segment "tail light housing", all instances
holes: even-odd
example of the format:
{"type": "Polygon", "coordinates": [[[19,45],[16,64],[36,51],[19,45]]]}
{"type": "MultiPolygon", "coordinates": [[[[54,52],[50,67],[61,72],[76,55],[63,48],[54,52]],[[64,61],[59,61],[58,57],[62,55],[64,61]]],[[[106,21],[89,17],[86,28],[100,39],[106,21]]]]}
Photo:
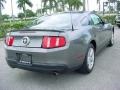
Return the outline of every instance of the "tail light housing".
{"type": "Polygon", "coordinates": [[[65,37],[61,36],[44,36],[42,42],[42,48],[49,49],[54,48],[63,47],[67,44],[66,43],[65,37]]]}
{"type": "Polygon", "coordinates": [[[8,36],[5,38],[5,42],[7,46],[12,46],[14,41],[14,37],[12,36],[8,36]]]}

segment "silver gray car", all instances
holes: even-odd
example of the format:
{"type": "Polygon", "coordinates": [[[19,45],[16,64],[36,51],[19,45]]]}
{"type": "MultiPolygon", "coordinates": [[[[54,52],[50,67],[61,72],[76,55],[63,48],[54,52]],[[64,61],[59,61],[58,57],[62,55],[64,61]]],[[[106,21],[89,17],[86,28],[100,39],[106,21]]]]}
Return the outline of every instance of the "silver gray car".
{"type": "Polygon", "coordinates": [[[80,72],[86,73],[90,73],[93,69],[95,62],[95,56],[100,50],[106,46],[112,46],[114,43],[114,29],[113,25],[104,22],[98,15],[93,12],[64,12],[62,13],[54,14],[50,16],[46,19],[42,19],[42,22],[32,25],[28,28],[25,28],[21,30],[13,31],[7,33],[5,40],[6,60],[9,66],[13,68],[18,68],[28,70],[38,71],[53,72],[62,72],[72,70],[76,70],[80,72]]]}

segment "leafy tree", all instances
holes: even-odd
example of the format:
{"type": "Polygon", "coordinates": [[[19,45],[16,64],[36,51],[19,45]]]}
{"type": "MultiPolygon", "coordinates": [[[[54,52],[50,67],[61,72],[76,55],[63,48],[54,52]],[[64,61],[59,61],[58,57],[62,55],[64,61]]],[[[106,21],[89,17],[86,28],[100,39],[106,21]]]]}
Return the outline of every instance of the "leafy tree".
{"type": "Polygon", "coordinates": [[[23,13],[19,13],[18,15],[18,19],[19,18],[23,19],[25,16],[25,14],[23,13]]]}
{"type": "Polygon", "coordinates": [[[42,14],[41,15],[46,12],[47,12],[46,9],[47,8],[41,8],[43,9],[38,9],[36,10],[36,14],[38,15],[42,14]],[[42,11],[42,12],[41,13],[41,11],[42,11]]]}
{"type": "Polygon", "coordinates": [[[18,8],[23,10],[23,11],[25,14],[25,19],[26,17],[26,5],[29,5],[27,6],[32,7],[34,5],[29,1],[31,0],[19,0],[17,1],[18,5],[18,8]]]}
{"type": "Polygon", "coordinates": [[[4,7],[3,3],[7,3],[6,2],[5,0],[0,0],[0,15],[2,15],[2,8],[4,8],[4,7]]]}
{"type": "Polygon", "coordinates": [[[11,17],[9,15],[5,14],[6,15],[2,15],[2,19],[5,20],[5,19],[9,19],[11,17]]]}
{"type": "Polygon", "coordinates": [[[26,12],[26,17],[34,17],[35,15],[35,13],[31,10],[27,9],[26,12]]]}
{"type": "Polygon", "coordinates": [[[4,7],[3,3],[7,3],[6,2],[5,0],[0,0],[0,21],[1,23],[2,15],[2,10],[4,7]]]}
{"type": "Polygon", "coordinates": [[[83,11],[87,10],[86,9],[85,6],[86,8],[86,0],[83,0],[83,11]]]}

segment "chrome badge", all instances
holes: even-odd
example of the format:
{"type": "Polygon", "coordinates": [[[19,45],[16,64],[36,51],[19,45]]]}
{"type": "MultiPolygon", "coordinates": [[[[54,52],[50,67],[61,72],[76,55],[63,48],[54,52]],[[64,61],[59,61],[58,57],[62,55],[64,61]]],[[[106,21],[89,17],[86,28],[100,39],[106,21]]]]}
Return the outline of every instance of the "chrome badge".
{"type": "Polygon", "coordinates": [[[30,38],[28,37],[23,37],[22,41],[24,45],[28,45],[30,42],[30,38]]]}

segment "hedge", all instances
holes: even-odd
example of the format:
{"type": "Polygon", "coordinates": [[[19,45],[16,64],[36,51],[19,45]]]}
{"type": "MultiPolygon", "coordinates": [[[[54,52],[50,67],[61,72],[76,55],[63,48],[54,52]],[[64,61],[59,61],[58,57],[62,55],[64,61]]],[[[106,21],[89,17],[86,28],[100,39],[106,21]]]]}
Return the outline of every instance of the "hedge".
{"type": "Polygon", "coordinates": [[[18,22],[6,23],[0,24],[0,38],[4,37],[7,31],[9,31],[15,29],[17,30],[23,28],[29,24],[31,22],[29,21],[20,21],[18,22]]]}
{"type": "Polygon", "coordinates": [[[107,22],[112,23],[114,26],[115,24],[115,19],[116,15],[109,15],[111,16],[107,15],[106,16],[102,16],[103,20],[107,20],[107,22]]]}

